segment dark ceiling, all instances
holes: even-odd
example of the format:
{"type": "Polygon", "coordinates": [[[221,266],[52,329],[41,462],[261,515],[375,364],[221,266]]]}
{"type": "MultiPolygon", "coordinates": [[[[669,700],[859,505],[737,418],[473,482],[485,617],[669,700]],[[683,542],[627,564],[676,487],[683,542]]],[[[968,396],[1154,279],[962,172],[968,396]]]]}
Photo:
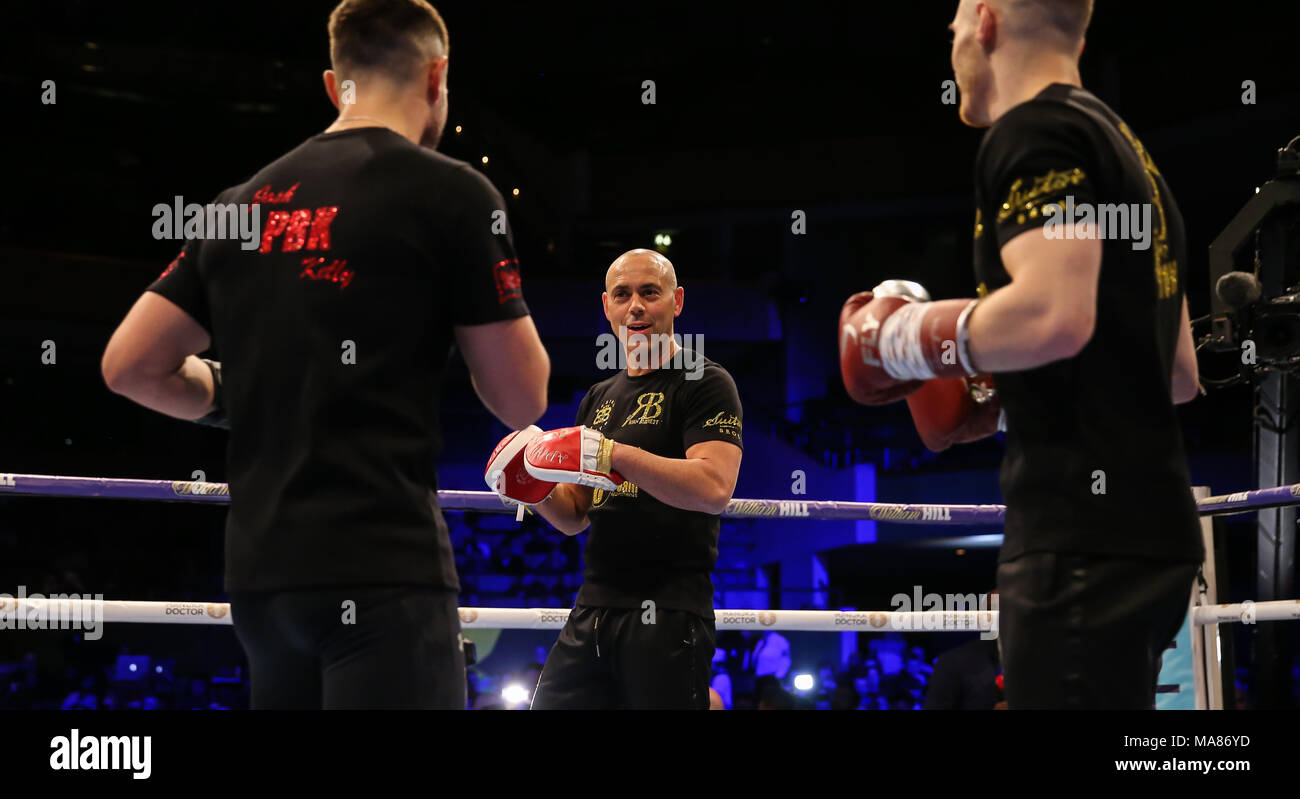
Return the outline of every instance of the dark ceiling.
{"type": "MultiPolygon", "coordinates": [[[[612,253],[648,244],[654,230],[673,230],[679,273],[751,285],[789,321],[836,314],[842,297],[881,276],[909,275],[927,284],[936,297],[969,295],[972,161],[981,132],[961,126],[952,106],[941,104],[941,83],[951,77],[947,24],[957,3],[929,0],[905,3],[627,3],[441,2],[451,35],[451,121],[441,149],[467,161],[492,156],[484,170],[508,197],[520,256],[531,282],[601,274],[612,253]],[[793,207],[816,219],[806,244],[791,245],[787,232],[793,207]],[[641,104],[643,80],[656,81],[655,105],[641,104]]],[[[0,265],[9,277],[0,298],[0,329],[55,315],[108,329],[174,253],[174,242],[153,240],[151,208],[178,195],[206,200],[326,126],[334,117],[319,78],[328,63],[326,20],[333,2],[111,2],[52,0],[7,6],[0,60],[7,180],[0,211],[0,265]],[[95,279],[69,279],[67,263],[50,253],[78,253],[75,269],[102,273],[95,279]],[[39,101],[46,79],[58,86],[55,106],[39,101]]],[[[1295,2],[1167,3],[1099,2],[1082,63],[1084,83],[1124,116],[1152,152],[1188,220],[1190,304],[1194,315],[1208,311],[1206,247],[1273,169],[1274,152],[1300,132],[1299,13],[1295,2]],[[1243,81],[1257,84],[1257,102],[1242,104],[1243,81]]],[[[1248,416],[1236,405],[1221,412],[1238,422],[1230,437],[1240,442],[1248,416]]]]}
{"type": "MultiPolygon", "coordinates": [[[[487,173],[506,190],[521,187],[514,214],[539,251],[563,229],[609,220],[760,209],[911,204],[944,197],[969,205],[971,161],[980,133],[963,127],[940,98],[940,83],[950,77],[947,25],[956,3],[928,1],[908,3],[438,3],[452,34],[452,125],[462,124],[464,134],[448,133],[442,149],[466,160],[492,155],[487,173]],[[657,104],[641,104],[641,82],[656,81],[657,104]]],[[[159,197],[214,195],[329,123],[333,114],[321,88],[320,72],[327,67],[326,2],[135,3],[58,0],[8,6],[0,90],[10,115],[5,126],[10,183],[0,235],[6,244],[164,258],[172,248],[145,235],[149,211],[159,197]],[[39,104],[42,80],[56,81],[58,105],[39,104]],[[76,225],[51,208],[78,206],[76,225]]],[[[1272,152],[1300,131],[1300,85],[1296,3],[1199,3],[1099,2],[1083,63],[1084,82],[1120,112],[1154,152],[1182,202],[1219,228],[1271,168],[1272,152]],[[1259,100],[1251,107],[1240,102],[1243,80],[1256,81],[1259,100]]],[[[536,258],[563,272],[582,253],[536,258]]]]}

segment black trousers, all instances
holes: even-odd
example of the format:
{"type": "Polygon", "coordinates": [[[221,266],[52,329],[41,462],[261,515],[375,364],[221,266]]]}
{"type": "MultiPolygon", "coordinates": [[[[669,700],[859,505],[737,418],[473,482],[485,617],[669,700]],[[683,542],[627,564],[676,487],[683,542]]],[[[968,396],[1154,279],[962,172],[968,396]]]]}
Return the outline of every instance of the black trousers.
{"type": "Polygon", "coordinates": [[[575,605],[544,665],[532,702],[532,709],[708,709],[712,659],[715,651],[715,621],[685,611],[656,610],[651,624],[642,609],[602,608],[575,605]]]}
{"type": "Polygon", "coordinates": [[[231,592],[231,609],[235,631],[249,659],[252,709],[464,709],[466,705],[466,676],[455,593],[416,586],[382,586],[246,593],[231,592]]]}
{"type": "Polygon", "coordinates": [[[1009,709],[1151,709],[1154,705],[1155,690],[1163,652],[1173,640],[1185,618],[1198,565],[1193,563],[1057,553],[1032,553],[997,566],[999,625],[1005,692],[1009,709]]]}

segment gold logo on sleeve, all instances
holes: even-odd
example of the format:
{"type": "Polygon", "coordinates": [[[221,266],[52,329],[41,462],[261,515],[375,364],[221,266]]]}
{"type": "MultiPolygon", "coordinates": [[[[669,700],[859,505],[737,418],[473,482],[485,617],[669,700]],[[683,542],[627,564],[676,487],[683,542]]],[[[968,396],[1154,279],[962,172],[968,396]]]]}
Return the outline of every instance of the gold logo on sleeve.
{"type": "Polygon", "coordinates": [[[1022,218],[1025,211],[1034,211],[1036,216],[1036,207],[1050,195],[1054,195],[1067,187],[1077,185],[1087,179],[1083,169],[1075,168],[1068,171],[1049,170],[1045,175],[1035,177],[1031,187],[1025,190],[1023,178],[1013,182],[1007,198],[999,209],[997,220],[1000,224],[1013,214],[1018,214],[1018,223],[1024,223],[1022,218]]]}
{"type": "Polygon", "coordinates": [[[739,438],[742,425],[741,419],[736,415],[721,411],[701,424],[701,428],[716,427],[722,432],[739,438]]]}

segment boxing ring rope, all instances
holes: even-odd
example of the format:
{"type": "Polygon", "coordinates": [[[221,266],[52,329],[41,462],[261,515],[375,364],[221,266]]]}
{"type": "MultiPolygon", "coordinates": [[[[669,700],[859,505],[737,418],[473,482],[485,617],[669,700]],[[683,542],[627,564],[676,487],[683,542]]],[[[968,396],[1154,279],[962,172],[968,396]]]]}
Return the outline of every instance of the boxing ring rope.
{"type": "MultiPolygon", "coordinates": [[[[761,610],[715,610],[717,630],[770,630],[803,632],[896,631],[904,632],[989,631],[997,629],[998,610],[941,611],[877,611],[761,610]]],[[[63,599],[56,597],[13,597],[0,594],[0,629],[14,628],[20,617],[34,629],[93,623],[139,623],[207,625],[232,625],[229,603],[63,599]]],[[[571,612],[566,608],[459,608],[460,623],[464,629],[499,629],[560,630],[571,612]]],[[[1248,602],[1193,608],[1192,625],[1293,620],[1300,619],[1300,599],[1254,603],[1248,602]]]]}
{"type": "MultiPolygon", "coordinates": [[[[152,602],[60,597],[13,597],[0,593],[0,630],[19,628],[68,629],[67,619],[84,626],[105,623],[152,623],[232,625],[228,603],[211,602],[152,602]]],[[[962,631],[997,632],[997,610],[876,611],[716,610],[717,630],[768,630],[828,632],[929,632],[962,631]]],[[[770,519],[868,520],[888,523],[934,525],[1002,525],[1006,514],[1004,505],[911,504],[809,500],[733,499],[721,515],[727,519],[770,519]]],[[[1203,578],[1191,592],[1189,612],[1192,631],[1193,689],[1197,709],[1223,708],[1219,654],[1219,624],[1300,620],[1300,600],[1218,604],[1213,558],[1202,563],[1203,578]]],[[[0,473],[0,495],[52,496],[216,503],[230,502],[229,485],[221,483],[0,473]]],[[[1228,515],[1300,503],[1300,483],[1209,497],[1207,488],[1193,488],[1200,516],[1228,515]]],[[[562,629],[569,615],[569,609],[459,608],[460,621],[464,629],[562,629]]],[[[491,491],[437,491],[441,510],[510,514],[520,509],[491,491]]],[[[1201,528],[1207,552],[1212,551],[1211,526],[1203,517],[1201,528]]]]}
{"type": "MultiPolygon", "coordinates": [[[[1004,523],[1005,505],[919,504],[809,500],[732,499],[722,514],[723,518],[754,519],[779,519],[868,520],[907,524],[977,525],[1004,523]]],[[[80,477],[0,473],[0,494],[228,503],[230,499],[228,483],[80,477]]],[[[1201,515],[1227,515],[1280,506],[1300,504],[1300,483],[1204,498],[1196,501],[1201,515]]],[[[513,513],[516,508],[491,491],[437,491],[441,510],[513,513]]]]}

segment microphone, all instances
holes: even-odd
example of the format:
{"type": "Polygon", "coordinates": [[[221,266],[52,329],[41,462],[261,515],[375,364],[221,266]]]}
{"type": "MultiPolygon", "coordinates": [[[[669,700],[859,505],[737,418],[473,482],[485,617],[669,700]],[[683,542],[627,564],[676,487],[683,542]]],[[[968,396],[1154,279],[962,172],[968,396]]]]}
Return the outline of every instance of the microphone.
{"type": "Polygon", "coordinates": [[[1252,273],[1240,271],[1230,271],[1221,276],[1216,283],[1215,292],[1219,299],[1235,311],[1258,301],[1262,295],[1261,286],[1257,277],[1252,273]]]}

